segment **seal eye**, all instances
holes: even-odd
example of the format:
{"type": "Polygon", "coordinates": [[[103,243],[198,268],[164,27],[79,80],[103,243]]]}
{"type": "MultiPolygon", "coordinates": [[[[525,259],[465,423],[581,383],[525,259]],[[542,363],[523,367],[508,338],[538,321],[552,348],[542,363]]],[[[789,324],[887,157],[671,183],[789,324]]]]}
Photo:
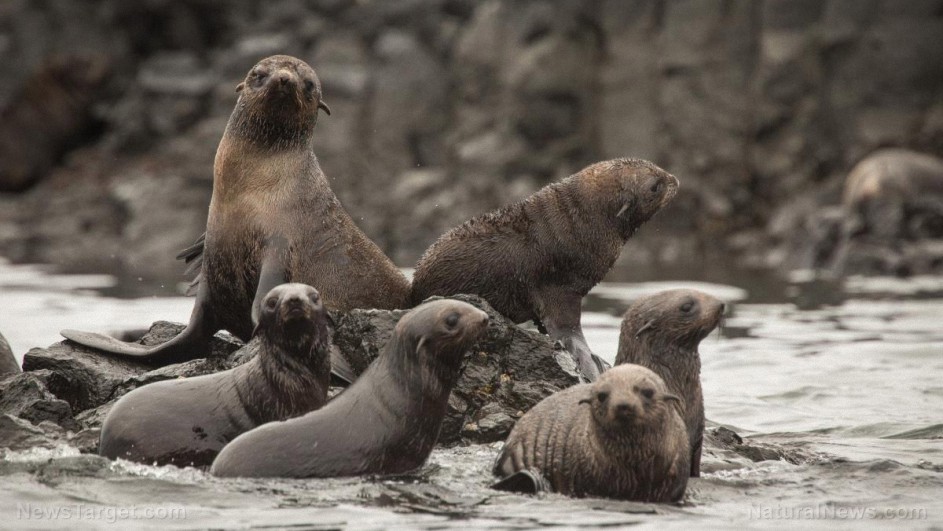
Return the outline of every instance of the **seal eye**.
{"type": "Polygon", "coordinates": [[[446,325],[450,328],[454,328],[458,324],[460,317],[458,313],[451,313],[445,320],[446,325]]]}
{"type": "Polygon", "coordinates": [[[684,313],[688,313],[692,311],[693,307],[694,306],[692,302],[685,302],[680,308],[681,312],[684,313]]]}
{"type": "Polygon", "coordinates": [[[664,186],[664,183],[660,180],[658,180],[651,186],[650,191],[655,194],[660,193],[664,186]]]}
{"type": "Polygon", "coordinates": [[[311,93],[314,89],[314,85],[313,81],[309,80],[305,80],[305,90],[311,93]]]}
{"type": "Polygon", "coordinates": [[[605,402],[609,397],[609,392],[607,391],[599,391],[596,396],[597,400],[601,403],[605,402]]]}
{"type": "Polygon", "coordinates": [[[276,308],[277,304],[277,298],[272,297],[266,300],[265,304],[266,308],[272,310],[276,308]]]}
{"type": "Polygon", "coordinates": [[[654,390],[651,388],[645,388],[641,390],[641,392],[642,396],[647,399],[652,399],[654,396],[654,390]]]}

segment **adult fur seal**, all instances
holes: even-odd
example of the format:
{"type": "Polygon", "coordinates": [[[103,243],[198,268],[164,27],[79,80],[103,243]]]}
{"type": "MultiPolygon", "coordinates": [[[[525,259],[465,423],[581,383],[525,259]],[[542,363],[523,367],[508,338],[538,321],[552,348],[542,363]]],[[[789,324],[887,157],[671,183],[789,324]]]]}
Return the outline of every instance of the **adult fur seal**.
{"type": "Polygon", "coordinates": [[[464,354],[486,330],[488,315],[466,303],[452,300],[437,300],[422,305],[403,316],[395,328],[392,337],[380,355],[352,385],[323,408],[299,418],[267,424],[240,436],[225,447],[213,464],[211,472],[219,476],[274,477],[295,477],[300,478],[402,473],[418,468],[424,463],[437,440],[451,390],[459,375],[464,354]]]}
{"type": "Polygon", "coordinates": [[[12,350],[4,337],[0,333],[0,380],[11,375],[20,373],[21,369],[14,356],[12,350]]]}
{"type": "MultiPolygon", "coordinates": [[[[118,354],[142,357],[160,363],[178,362],[204,355],[209,338],[222,328],[247,341],[257,321],[260,303],[270,289],[284,282],[301,282],[318,288],[328,309],[343,311],[358,308],[394,309],[407,306],[410,283],[381,250],[359,230],[331,190],[311,146],[319,108],[329,112],[322,100],[319,81],[313,69],[298,58],[278,55],[264,59],[254,66],[237,89],[239,97],[215,156],[213,192],[205,235],[181,255],[199,271],[193,285],[197,297],[188,327],[175,339],[150,349],[97,334],[66,330],[61,335],[81,344],[118,354]]],[[[343,359],[334,357],[335,371],[343,369],[343,359]]],[[[338,374],[350,380],[352,373],[338,374]]]]}
{"type": "Polygon", "coordinates": [[[517,422],[495,463],[492,473],[504,479],[493,487],[503,490],[515,490],[532,480],[555,491],[572,496],[601,496],[635,501],[664,502],[679,501],[686,487],[689,468],[689,449],[681,411],[683,407],[678,398],[668,392],[663,380],[647,368],[635,365],[622,365],[605,372],[595,383],[578,385],[558,392],[538,403],[517,422]]]}
{"type": "Polygon", "coordinates": [[[223,446],[240,434],[266,422],[294,417],[318,408],[326,402],[330,371],[330,335],[327,314],[315,289],[304,284],[286,284],[272,289],[264,300],[255,335],[247,348],[257,351],[252,359],[236,368],[205,376],[157,382],[136,389],[118,400],[105,419],[100,440],[100,454],[110,458],[122,458],[143,463],[172,464],[179,466],[209,466],[223,446]]]}
{"type": "Polygon", "coordinates": [[[698,350],[699,343],[716,328],[723,316],[726,307],[723,302],[703,292],[687,289],[665,291],[637,300],[625,313],[621,326],[619,348],[615,361],[616,365],[627,363],[641,365],[657,373],[665,382],[669,391],[682,399],[685,406],[684,418],[691,450],[691,476],[699,476],[705,416],[700,374],[701,363],[698,350]]]}
{"type": "Polygon", "coordinates": [[[678,179],[649,162],[636,159],[617,159],[594,164],[559,182],[547,186],[520,202],[475,218],[444,234],[429,248],[416,266],[411,295],[414,304],[434,295],[475,294],[485,298],[496,310],[518,323],[533,319],[542,330],[565,345],[586,377],[593,381],[602,369],[586,343],[580,325],[582,298],[604,277],[620,254],[622,247],[638,228],[669,202],[677,191],[678,179]]]}

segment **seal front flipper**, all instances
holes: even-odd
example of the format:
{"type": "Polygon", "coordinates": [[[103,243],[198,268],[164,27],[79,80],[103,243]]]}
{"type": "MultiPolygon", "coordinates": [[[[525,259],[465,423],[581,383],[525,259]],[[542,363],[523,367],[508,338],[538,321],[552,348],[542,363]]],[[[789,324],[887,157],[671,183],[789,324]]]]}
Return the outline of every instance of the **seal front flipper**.
{"type": "Polygon", "coordinates": [[[206,291],[205,284],[199,284],[197,292],[197,299],[187,327],[179,334],[169,341],[159,345],[149,347],[135,343],[127,343],[103,334],[66,329],[59,333],[67,339],[84,346],[115,354],[140,358],[147,362],[162,365],[186,361],[207,356],[209,348],[209,342],[216,329],[211,321],[212,317],[206,310],[206,291]]]}
{"type": "Polygon", "coordinates": [[[184,261],[187,266],[186,275],[193,275],[193,279],[187,289],[186,295],[195,295],[202,280],[202,271],[206,233],[205,231],[193,244],[180,252],[175,258],[184,261]]]}
{"type": "Polygon", "coordinates": [[[529,494],[536,494],[551,491],[551,486],[549,482],[543,475],[538,472],[530,470],[521,470],[504,478],[490,486],[491,489],[509,492],[515,492],[529,494]]]}
{"type": "Polygon", "coordinates": [[[538,288],[534,295],[539,320],[546,329],[548,334],[552,339],[561,341],[573,357],[575,362],[585,378],[591,382],[595,381],[603,371],[585,340],[580,326],[582,294],[564,286],[547,285],[538,288]]]}

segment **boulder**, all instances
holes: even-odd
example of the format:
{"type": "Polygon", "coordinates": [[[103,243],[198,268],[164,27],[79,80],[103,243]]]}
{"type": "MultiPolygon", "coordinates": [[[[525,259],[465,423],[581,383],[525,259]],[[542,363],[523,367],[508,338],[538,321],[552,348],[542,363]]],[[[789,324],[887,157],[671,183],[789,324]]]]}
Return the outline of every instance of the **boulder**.
{"type": "Polygon", "coordinates": [[[56,387],[56,382],[60,379],[58,375],[48,370],[38,370],[17,375],[0,382],[0,413],[17,417],[35,424],[50,422],[68,430],[76,430],[80,427],[73,417],[73,410],[69,403],[56,396],[49,388],[56,387]]]}
{"type": "MultiPolygon", "coordinates": [[[[469,303],[488,313],[490,318],[486,334],[468,353],[463,372],[453,390],[438,442],[442,444],[494,442],[506,438],[516,419],[542,399],[559,390],[580,382],[580,377],[571,356],[547,336],[519,327],[501,315],[477,296],[459,295],[452,298],[469,303]]],[[[337,318],[334,341],[354,368],[361,371],[375,359],[391,335],[394,326],[406,311],[354,310],[337,318]]]]}
{"type": "Polygon", "coordinates": [[[0,333],[0,381],[11,375],[19,374],[21,370],[6,339],[0,333]]]}
{"type": "Polygon", "coordinates": [[[28,450],[32,448],[53,448],[65,444],[65,432],[60,426],[48,421],[44,421],[36,425],[24,419],[8,414],[0,414],[0,450],[19,451],[28,450]]]}

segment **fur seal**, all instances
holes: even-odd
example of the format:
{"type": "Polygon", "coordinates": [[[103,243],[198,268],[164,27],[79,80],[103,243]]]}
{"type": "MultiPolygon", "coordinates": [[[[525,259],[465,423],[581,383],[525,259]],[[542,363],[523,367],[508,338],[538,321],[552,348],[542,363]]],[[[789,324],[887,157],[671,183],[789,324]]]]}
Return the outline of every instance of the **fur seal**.
{"type": "Polygon", "coordinates": [[[605,371],[595,383],[576,385],[553,394],[536,405],[517,422],[495,462],[493,473],[503,479],[493,487],[502,490],[519,490],[522,484],[536,483],[526,490],[531,492],[543,486],[570,496],[600,496],[634,501],[669,502],[680,500],[685,491],[690,467],[688,440],[682,417],[683,406],[677,397],[669,393],[662,379],[649,369],[635,365],[621,365],[605,371]]]}
{"type": "Polygon", "coordinates": [[[100,442],[100,455],[150,464],[186,466],[209,466],[223,446],[240,434],[264,423],[297,416],[318,408],[326,402],[330,373],[330,344],[329,319],[316,289],[302,284],[284,284],[271,290],[261,304],[261,313],[254,337],[247,347],[256,351],[253,359],[233,369],[203,376],[157,382],[135,389],[117,401],[103,423],[100,442]]]}
{"type": "Polygon", "coordinates": [[[943,160],[934,156],[903,149],[883,149],[873,153],[858,163],[850,172],[845,182],[842,201],[846,219],[845,236],[851,238],[861,235],[868,235],[883,240],[895,240],[899,238],[943,237],[943,160]]]}
{"type": "Polygon", "coordinates": [[[580,323],[582,298],[604,277],[618,257],[624,244],[639,228],[674,197],[678,187],[677,178],[648,161],[636,159],[617,159],[594,164],[559,182],[551,184],[519,202],[475,218],[449,231],[432,244],[417,264],[412,284],[411,299],[414,304],[434,295],[476,294],[487,300],[496,310],[517,323],[533,320],[542,331],[563,342],[585,376],[592,382],[604,368],[585,342],[580,323]]]}
{"type": "Polygon", "coordinates": [[[664,380],[669,391],[683,400],[685,407],[684,419],[691,449],[691,477],[699,476],[705,417],[700,375],[701,363],[698,350],[699,343],[718,326],[726,308],[725,303],[703,292],[689,289],[666,290],[638,300],[627,310],[622,320],[619,345],[615,364],[637,364],[652,370],[664,380]]]}
{"type": "Polygon", "coordinates": [[[426,303],[405,314],[396,326],[393,335],[380,355],[354,383],[320,410],[283,422],[273,422],[241,435],[225,447],[213,463],[211,472],[218,476],[267,477],[290,477],[301,478],[403,473],[416,469],[424,463],[437,440],[451,390],[460,374],[464,354],[487,329],[488,317],[486,313],[464,302],[445,299],[426,303]]]}
{"type": "Polygon", "coordinates": [[[1,333],[0,336],[0,380],[8,376],[20,373],[21,371],[20,367],[8,343],[1,333]]]}
{"type": "MultiPolygon", "coordinates": [[[[382,251],[359,230],[332,191],[311,146],[319,108],[329,113],[315,71],[304,61],[280,54],[259,61],[236,90],[240,94],[216,153],[213,191],[205,234],[180,255],[198,272],[191,288],[197,296],[188,327],[173,340],[152,348],[122,342],[104,335],[66,330],[61,335],[78,343],[117,354],[142,357],[162,364],[182,361],[201,356],[211,335],[222,328],[247,341],[258,317],[260,303],[269,290],[284,282],[301,282],[318,288],[327,307],[339,311],[361,308],[393,309],[407,307],[410,283],[382,251]]],[[[346,364],[342,358],[334,357],[334,372],[350,381],[353,372],[339,373],[346,364]]]]}

